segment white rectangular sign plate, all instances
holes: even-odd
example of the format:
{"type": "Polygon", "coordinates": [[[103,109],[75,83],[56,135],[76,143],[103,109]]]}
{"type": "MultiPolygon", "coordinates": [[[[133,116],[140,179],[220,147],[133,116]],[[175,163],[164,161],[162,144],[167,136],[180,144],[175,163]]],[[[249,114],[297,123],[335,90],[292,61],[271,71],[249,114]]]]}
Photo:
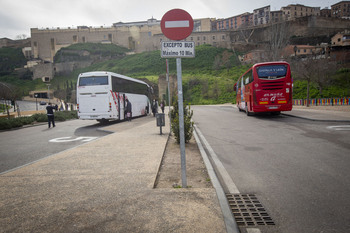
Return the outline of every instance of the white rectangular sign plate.
{"type": "Polygon", "coordinates": [[[164,42],[161,42],[161,57],[164,58],[194,58],[195,56],[195,42],[191,41],[190,42],[184,41],[168,41],[164,42]]]}

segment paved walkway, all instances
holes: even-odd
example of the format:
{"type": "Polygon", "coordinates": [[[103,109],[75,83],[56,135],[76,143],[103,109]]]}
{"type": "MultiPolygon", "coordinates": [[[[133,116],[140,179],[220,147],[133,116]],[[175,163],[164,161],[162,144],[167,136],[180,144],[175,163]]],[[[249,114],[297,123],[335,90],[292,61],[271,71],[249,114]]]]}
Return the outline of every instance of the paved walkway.
{"type": "MultiPolygon", "coordinates": [[[[154,117],[149,116],[120,124],[110,125],[104,129],[115,133],[75,148],[50,156],[35,163],[1,175],[0,180],[0,232],[226,232],[224,218],[218,201],[218,197],[214,188],[163,189],[153,189],[154,184],[168,138],[169,128],[168,117],[161,136],[154,117]]],[[[333,111],[321,112],[317,110],[301,109],[295,109],[284,114],[314,120],[330,120],[350,122],[350,112],[341,113],[333,111]]]]}
{"type": "Polygon", "coordinates": [[[117,132],[91,142],[44,159],[33,164],[1,175],[0,180],[0,232],[173,232],[226,232],[222,214],[214,188],[198,189],[194,188],[182,189],[153,189],[154,184],[168,138],[169,130],[168,118],[161,136],[159,129],[156,125],[154,117],[150,116],[106,127],[105,130],[117,132]]]}
{"type": "Polygon", "coordinates": [[[344,122],[350,122],[350,106],[323,106],[315,107],[315,106],[308,108],[309,107],[299,106],[294,106],[292,111],[288,112],[281,112],[285,115],[316,121],[323,121],[344,122]]]}

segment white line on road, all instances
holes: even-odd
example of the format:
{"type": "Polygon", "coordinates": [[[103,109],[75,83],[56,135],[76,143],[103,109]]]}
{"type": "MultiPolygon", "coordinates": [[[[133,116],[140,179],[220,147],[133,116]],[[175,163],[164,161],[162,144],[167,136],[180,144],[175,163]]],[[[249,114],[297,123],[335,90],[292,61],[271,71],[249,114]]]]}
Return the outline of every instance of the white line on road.
{"type": "Polygon", "coordinates": [[[327,129],[338,130],[336,131],[350,130],[350,125],[339,125],[337,126],[328,126],[327,129]]]}
{"type": "Polygon", "coordinates": [[[96,139],[99,137],[79,137],[75,138],[67,137],[60,137],[62,138],[57,138],[49,140],[49,142],[66,142],[79,141],[81,140],[83,142],[88,142],[96,139]]]}

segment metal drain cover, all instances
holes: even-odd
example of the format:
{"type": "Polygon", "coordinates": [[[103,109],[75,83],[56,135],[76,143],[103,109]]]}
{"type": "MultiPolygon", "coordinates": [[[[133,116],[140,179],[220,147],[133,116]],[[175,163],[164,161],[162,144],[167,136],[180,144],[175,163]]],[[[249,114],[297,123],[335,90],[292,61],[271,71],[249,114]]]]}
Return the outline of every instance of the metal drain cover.
{"type": "Polygon", "coordinates": [[[276,225],[272,219],[267,212],[263,206],[254,194],[226,194],[229,204],[238,226],[251,226],[272,225],[276,225]]]}

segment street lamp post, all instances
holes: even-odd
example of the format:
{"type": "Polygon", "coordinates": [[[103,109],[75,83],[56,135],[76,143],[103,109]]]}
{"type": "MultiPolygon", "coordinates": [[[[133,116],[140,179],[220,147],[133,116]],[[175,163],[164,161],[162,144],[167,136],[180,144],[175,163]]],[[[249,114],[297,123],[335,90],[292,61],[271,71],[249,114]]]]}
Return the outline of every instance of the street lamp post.
{"type": "Polygon", "coordinates": [[[33,95],[35,96],[36,100],[36,111],[38,111],[37,99],[38,95],[38,94],[33,95]]]}
{"type": "Polygon", "coordinates": [[[50,92],[49,94],[50,89],[49,91],[50,84],[46,84],[48,88],[48,103],[50,103],[50,92]]]}

